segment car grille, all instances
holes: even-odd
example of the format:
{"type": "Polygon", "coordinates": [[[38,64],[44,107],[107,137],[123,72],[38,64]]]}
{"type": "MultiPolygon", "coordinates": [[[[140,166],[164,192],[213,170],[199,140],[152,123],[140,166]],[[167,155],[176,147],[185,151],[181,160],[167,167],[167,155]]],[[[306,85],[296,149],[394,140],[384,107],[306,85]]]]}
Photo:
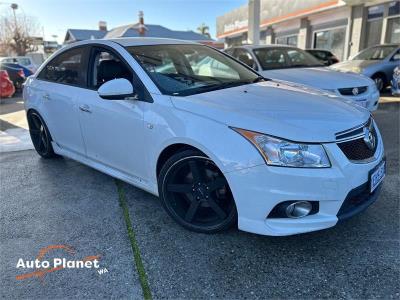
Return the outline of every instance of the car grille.
{"type": "Polygon", "coordinates": [[[343,88],[339,89],[340,94],[344,96],[357,96],[362,94],[366,92],[368,88],[367,86],[361,86],[363,87],[359,87],[343,88]]]}
{"type": "Polygon", "coordinates": [[[378,139],[372,119],[370,117],[369,121],[358,128],[353,129],[349,132],[342,133],[336,134],[337,138],[340,137],[341,139],[337,144],[338,146],[349,160],[356,161],[368,160],[374,156],[377,147],[378,139]],[[367,144],[364,139],[364,131],[365,127],[369,129],[375,142],[371,149],[367,144]]]}

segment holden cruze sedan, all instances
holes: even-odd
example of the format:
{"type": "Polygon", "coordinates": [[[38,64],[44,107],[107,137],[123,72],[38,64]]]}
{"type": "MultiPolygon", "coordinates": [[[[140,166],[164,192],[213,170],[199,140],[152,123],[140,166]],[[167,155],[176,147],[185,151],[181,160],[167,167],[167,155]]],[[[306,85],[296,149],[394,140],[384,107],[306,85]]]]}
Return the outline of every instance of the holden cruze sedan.
{"type": "Polygon", "coordinates": [[[177,40],[133,38],[129,39],[95,40],[80,42],[65,47],[54,54],[25,85],[24,96],[31,137],[37,153],[45,158],[61,155],[78,161],[158,196],[167,212],[176,222],[193,231],[211,233],[225,229],[237,222],[240,230],[267,235],[290,235],[328,228],[362,211],[377,199],[385,173],[384,149],[380,133],[369,111],[316,90],[306,89],[265,79],[250,68],[222,53],[207,46],[177,40]]]}
{"type": "Polygon", "coordinates": [[[226,52],[235,58],[255,69],[262,75],[271,79],[292,82],[331,92],[339,97],[345,98],[352,101],[356,104],[373,111],[377,109],[380,95],[374,82],[369,78],[365,76],[353,73],[338,71],[326,66],[309,53],[301,49],[286,45],[244,45],[227,49],[226,52]]]}

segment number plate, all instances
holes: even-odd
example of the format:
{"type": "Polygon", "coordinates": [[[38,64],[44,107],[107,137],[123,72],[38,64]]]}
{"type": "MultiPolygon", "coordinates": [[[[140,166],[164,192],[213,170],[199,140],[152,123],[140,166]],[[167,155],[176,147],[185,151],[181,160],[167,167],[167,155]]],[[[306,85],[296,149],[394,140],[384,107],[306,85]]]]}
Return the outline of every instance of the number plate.
{"type": "Polygon", "coordinates": [[[372,193],[378,186],[381,183],[385,176],[385,161],[383,161],[371,172],[370,177],[370,192],[372,193]]]}

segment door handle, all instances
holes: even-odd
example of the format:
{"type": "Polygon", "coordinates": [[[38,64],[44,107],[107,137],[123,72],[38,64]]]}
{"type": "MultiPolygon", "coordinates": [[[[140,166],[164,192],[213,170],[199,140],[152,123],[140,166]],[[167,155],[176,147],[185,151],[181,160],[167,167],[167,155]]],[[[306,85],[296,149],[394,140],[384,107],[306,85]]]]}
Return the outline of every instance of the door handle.
{"type": "Polygon", "coordinates": [[[90,107],[88,105],[84,104],[84,105],[79,106],[79,108],[81,111],[91,113],[90,107]]]}
{"type": "Polygon", "coordinates": [[[44,94],[43,97],[43,99],[48,100],[50,100],[50,98],[49,94],[44,94]]]}

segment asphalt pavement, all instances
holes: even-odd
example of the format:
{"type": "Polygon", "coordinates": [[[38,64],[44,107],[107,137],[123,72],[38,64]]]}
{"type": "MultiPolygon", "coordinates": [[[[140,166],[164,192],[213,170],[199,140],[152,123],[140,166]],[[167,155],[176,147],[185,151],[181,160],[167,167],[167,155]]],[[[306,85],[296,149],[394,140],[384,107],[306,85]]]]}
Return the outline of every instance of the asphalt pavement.
{"type": "MultiPolygon", "coordinates": [[[[43,160],[32,150],[0,153],[0,293],[0,299],[53,298],[143,298],[146,283],[153,299],[191,299],[322,298],[364,299],[371,298],[400,299],[400,232],[399,197],[400,193],[399,152],[400,103],[395,101],[382,101],[379,110],[373,114],[383,134],[387,160],[388,172],[380,199],[363,213],[333,228],[313,233],[287,237],[267,237],[241,232],[234,228],[220,234],[208,235],[189,232],[171,220],[156,197],[126,184],[117,185],[115,179],[68,159],[43,160]],[[33,261],[41,249],[49,249],[45,257],[62,256],[72,260],[99,256],[100,268],[107,273],[99,274],[98,269],[62,269],[39,276],[23,277],[30,272],[16,267],[19,258],[33,261]]],[[[2,111],[1,126],[5,126],[3,115],[22,112],[13,106],[8,113],[2,111]]]]}

